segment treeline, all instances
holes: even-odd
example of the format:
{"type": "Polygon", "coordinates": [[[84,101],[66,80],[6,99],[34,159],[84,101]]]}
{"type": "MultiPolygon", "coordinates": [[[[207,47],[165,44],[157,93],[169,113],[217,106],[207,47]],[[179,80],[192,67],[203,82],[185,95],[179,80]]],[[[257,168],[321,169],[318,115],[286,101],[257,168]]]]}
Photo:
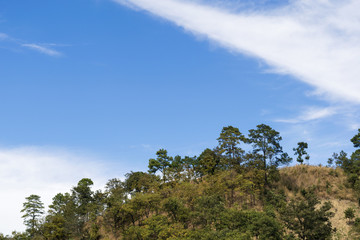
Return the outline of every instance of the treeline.
{"type": "MultiPolygon", "coordinates": [[[[92,179],[84,178],[67,193],[60,193],[55,196],[46,215],[39,195],[29,195],[23,206],[23,217],[27,230],[23,232],[13,232],[12,236],[0,236],[0,240],[20,240],[35,239],[58,240],[72,239],[76,240],[121,239],[169,239],[173,240],[188,239],[232,239],[302,239],[315,240],[329,239],[336,230],[332,227],[330,219],[333,215],[330,202],[321,204],[313,189],[302,189],[297,197],[291,199],[275,186],[280,177],[279,166],[288,164],[293,160],[283,150],[281,144],[282,139],[279,133],[267,125],[262,124],[250,130],[246,137],[238,128],[230,126],[223,128],[218,139],[218,145],[212,149],[206,149],[197,157],[169,156],[165,149],[160,149],[154,158],[149,160],[148,172],[129,172],[125,180],[113,179],[109,180],[104,191],[90,189],[93,184],[92,179]],[[252,147],[250,151],[242,150],[245,143],[252,147]]],[[[349,185],[360,193],[360,149],[358,149],[348,157],[343,151],[328,160],[329,166],[343,168],[348,175],[349,185]]],[[[310,158],[306,151],[308,144],[300,141],[294,150],[298,162],[302,164],[310,158]]],[[[360,147],[360,130],[351,140],[356,148],[360,147]]]]}

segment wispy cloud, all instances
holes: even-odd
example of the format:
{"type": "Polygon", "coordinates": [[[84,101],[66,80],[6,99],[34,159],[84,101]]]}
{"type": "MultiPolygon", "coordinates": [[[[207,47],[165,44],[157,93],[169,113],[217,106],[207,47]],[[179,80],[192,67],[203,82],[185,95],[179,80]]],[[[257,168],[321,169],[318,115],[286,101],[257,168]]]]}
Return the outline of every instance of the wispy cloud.
{"type": "Polygon", "coordinates": [[[360,82],[357,78],[360,74],[360,18],[360,2],[355,0],[333,1],[316,0],[312,1],[297,0],[291,1],[289,5],[276,9],[246,10],[235,12],[196,0],[113,0],[117,3],[143,10],[168,20],[194,34],[203,36],[230,50],[249,55],[263,60],[276,72],[282,74],[289,74],[314,87],[316,93],[329,99],[337,101],[342,100],[360,103],[360,82]]]}
{"type": "Polygon", "coordinates": [[[0,220],[1,232],[7,234],[14,230],[20,230],[24,229],[22,222],[20,210],[22,209],[22,204],[27,196],[34,194],[40,195],[45,204],[49,205],[53,196],[60,192],[68,192],[82,178],[87,177],[92,179],[96,185],[94,188],[98,189],[103,187],[107,179],[104,174],[105,170],[99,162],[92,158],[64,150],[39,147],[20,147],[18,148],[0,148],[0,187],[2,194],[0,201],[0,211],[2,216],[0,220]]]}
{"type": "Polygon", "coordinates": [[[59,44],[55,44],[51,43],[47,44],[41,44],[29,43],[24,40],[15,38],[12,37],[7,34],[3,33],[0,32],[0,41],[5,41],[11,45],[11,48],[25,48],[33,50],[46,55],[54,57],[58,57],[63,55],[62,53],[54,49],[54,47],[60,47],[68,46],[70,45],[59,44]]]}
{"type": "Polygon", "coordinates": [[[59,52],[48,47],[43,46],[38,44],[22,44],[21,46],[29,48],[44,54],[51,56],[60,56],[63,55],[59,52]]]}
{"type": "Polygon", "coordinates": [[[8,35],[4,33],[1,33],[0,31],[0,40],[4,40],[8,38],[8,35]]]}
{"type": "Polygon", "coordinates": [[[332,116],[337,113],[336,108],[332,107],[318,108],[320,107],[309,107],[300,113],[300,115],[294,118],[286,119],[276,119],[275,122],[292,123],[298,123],[310,121],[317,120],[325,118],[332,116]]]}

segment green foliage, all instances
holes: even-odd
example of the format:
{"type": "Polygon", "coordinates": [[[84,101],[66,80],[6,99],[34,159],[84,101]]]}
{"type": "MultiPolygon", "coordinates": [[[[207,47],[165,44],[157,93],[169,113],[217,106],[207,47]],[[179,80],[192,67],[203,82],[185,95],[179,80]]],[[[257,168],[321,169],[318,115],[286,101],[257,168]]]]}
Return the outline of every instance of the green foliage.
{"type": "Polygon", "coordinates": [[[126,180],[124,184],[125,190],[129,193],[131,194],[143,192],[144,193],[157,189],[159,185],[159,179],[157,176],[150,174],[142,172],[131,172],[125,175],[126,179],[126,180]]]}
{"type": "Polygon", "coordinates": [[[240,143],[246,141],[244,135],[240,132],[238,128],[232,126],[228,126],[223,128],[220,134],[220,137],[217,139],[219,144],[217,151],[220,155],[224,155],[223,156],[221,163],[223,168],[226,169],[233,168],[238,169],[242,163],[242,156],[244,152],[239,146],[240,143]]]}
{"type": "Polygon", "coordinates": [[[253,148],[253,153],[259,156],[262,161],[262,167],[265,171],[264,175],[265,177],[265,183],[268,184],[268,176],[267,172],[270,166],[278,166],[284,164],[288,164],[292,160],[287,154],[283,152],[280,142],[282,138],[279,133],[273,129],[269,126],[264,124],[260,124],[254,129],[249,130],[249,137],[247,141],[252,144],[253,148]]]}
{"type": "Polygon", "coordinates": [[[123,183],[118,179],[110,179],[106,185],[106,192],[105,190],[106,197],[104,200],[104,202],[106,209],[104,216],[104,222],[107,229],[109,229],[116,237],[118,234],[118,232],[121,226],[124,226],[125,220],[125,216],[123,215],[123,211],[122,207],[127,199],[126,193],[126,189],[123,183]]]}
{"type": "Polygon", "coordinates": [[[308,149],[308,144],[305,142],[299,142],[297,148],[293,148],[293,150],[298,157],[297,158],[297,162],[300,162],[298,163],[303,164],[304,160],[309,160],[310,158],[310,157],[306,151],[307,147],[308,149]],[[304,159],[303,157],[304,155],[304,159]]]}
{"type": "Polygon", "coordinates": [[[93,201],[93,192],[91,189],[92,184],[93,186],[93,182],[91,179],[87,178],[83,178],[78,182],[77,186],[73,188],[72,193],[74,197],[75,204],[77,205],[77,213],[81,216],[79,217],[84,217],[84,221],[88,220],[88,212],[90,203],[93,201]]]}
{"type": "Polygon", "coordinates": [[[224,231],[224,230],[231,231],[237,231],[241,233],[247,233],[248,236],[256,237],[258,239],[264,239],[262,240],[271,239],[283,239],[283,230],[281,224],[276,220],[275,216],[269,215],[265,213],[261,212],[251,211],[241,211],[233,209],[229,209],[222,212],[221,220],[218,229],[224,231]]]}
{"type": "Polygon", "coordinates": [[[68,239],[69,237],[69,233],[66,228],[66,221],[65,217],[59,214],[55,214],[57,215],[48,215],[44,224],[43,225],[43,234],[46,239],[51,240],[57,240],[68,239]]]}
{"type": "Polygon", "coordinates": [[[353,221],[351,220],[354,219],[355,215],[355,210],[352,208],[351,207],[347,208],[344,212],[345,218],[348,219],[348,223],[349,222],[353,221]]]}
{"type": "Polygon", "coordinates": [[[204,150],[200,155],[197,162],[196,171],[200,173],[200,176],[209,175],[207,174],[213,175],[218,169],[219,171],[220,158],[214,151],[208,148],[204,150]]]}
{"type": "Polygon", "coordinates": [[[292,230],[300,239],[309,240],[315,239],[319,240],[323,240],[328,239],[331,235],[333,231],[330,219],[333,215],[333,214],[330,210],[332,206],[330,202],[326,202],[319,207],[316,206],[320,204],[319,200],[315,195],[312,190],[306,191],[302,189],[302,199],[298,199],[297,201],[292,201],[285,207],[281,211],[281,217],[288,229],[292,230]]]}
{"type": "MultiPolygon", "coordinates": [[[[338,154],[334,153],[332,158],[336,161],[336,165],[340,167],[347,173],[348,177],[348,181],[351,187],[358,192],[360,192],[360,149],[356,149],[351,155],[349,159],[346,153],[342,151],[338,154]]],[[[359,148],[360,146],[360,130],[359,128],[358,133],[351,140],[355,148],[359,148]]]]}
{"type": "MultiPolygon", "coordinates": [[[[40,221],[43,211],[43,206],[37,195],[31,195],[23,209],[28,231],[24,233],[15,233],[11,236],[0,235],[0,240],[18,239],[22,240],[35,239],[58,240],[69,239],[73,240],[146,239],[156,239],[181,240],[185,239],[228,240],[309,239],[324,240],[329,239],[333,231],[329,220],[333,215],[330,211],[332,205],[328,202],[322,204],[312,191],[302,191],[302,196],[288,202],[285,188],[278,188],[281,183],[293,192],[299,192],[300,188],[289,182],[294,180],[280,174],[278,167],[291,161],[290,157],[282,151],[280,133],[264,123],[250,130],[247,139],[236,127],[230,126],[223,128],[218,139],[218,146],[212,149],[207,148],[197,157],[168,156],[166,149],[157,150],[155,158],[149,160],[148,172],[131,172],[125,175],[124,181],[115,178],[108,181],[104,191],[95,191],[91,189],[93,182],[88,178],[81,179],[68,193],[59,193],[53,199],[47,215],[40,221]],[[239,146],[243,143],[248,143],[252,147],[247,153],[239,146]],[[30,209],[36,210],[32,216],[30,209]],[[30,205],[31,201],[37,204],[30,205]]],[[[360,148],[349,157],[343,152],[333,155],[329,164],[343,168],[348,175],[348,185],[360,191],[360,148]]],[[[307,159],[307,144],[301,141],[294,150],[301,164],[307,159]]],[[[355,147],[358,147],[359,132],[352,140],[355,147]]],[[[354,218],[347,209],[344,214],[350,221],[354,218]]],[[[358,230],[360,225],[356,219],[354,226],[358,230]]],[[[332,186],[327,181],[327,190],[332,186]]],[[[334,168],[332,174],[338,174],[334,168]]]]}
{"type": "Polygon", "coordinates": [[[155,173],[159,171],[162,173],[162,177],[164,182],[167,180],[169,173],[169,168],[171,165],[172,160],[173,162],[173,158],[168,156],[167,154],[167,150],[163,149],[161,149],[156,153],[157,157],[156,159],[151,159],[150,158],[148,167],[149,169],[149,173],[155,174],[155,173]]]}
{"type": "Polygon", "coordinates": [[[169,197],[164,201],[163,206],[164,211],[172,218],[173,222],[180,222],[185,224],[189,221],[189,217],[190,215],[189,210],[185,205],[182,200],[175,197],[169,197]]]}
{"type": "Polygon", "coordinates": [[[31,237],[34,237],[38,231],[40,226],[40,219],[41,217],[44,213],[44,206],[40,199],[40,196],[36,195],[31,195],[28,197],[26,197],[26,201],[23,205],[23,209],[20,211],[25,214],[21,217],[24,218],[24,223],[27,227],[27,231],[28,231],[31,237]]]}
{"type": "Polygon", "coordinates": [[[264,240],[279,240],[283,239],[282,237],[283,233],[282,232],[282,228],[280,224],[274,217],[261,213],[255,213],[255,216],[253,217],[252,224],[250,227],[250,230],[257,239],[264,240]]]}
{"type": "Polygon", "coordinates": [[[351,141],[353,144],[355,148],[360,148],[360,129],[358,129],[358,133],[351,139],[351,141]]]}
{"type": "Polygon", "coordinates": [[[33,237],[30,236],[28,232],[18,232],[14,231],[13,233],[12,231],[12,236],[7,238],[10,240],[29,240],[35,238],[35,236],[33,237]]]}

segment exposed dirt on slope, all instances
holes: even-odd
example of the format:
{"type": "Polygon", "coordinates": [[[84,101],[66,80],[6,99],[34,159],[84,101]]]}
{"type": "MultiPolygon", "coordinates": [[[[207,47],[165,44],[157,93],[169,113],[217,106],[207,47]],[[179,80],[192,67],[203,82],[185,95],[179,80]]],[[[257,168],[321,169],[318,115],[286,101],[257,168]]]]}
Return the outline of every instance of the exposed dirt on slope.
{"type": "Polygon", "coordinates": [[[352,225],[345,217],[344,211],[350,207],[355,209],[356,217],[360,217],[359,213],[360,209],[357,203],[358,198],[353,190],[348,185],[346,176],[343,170],[338,168],[336,169],[320,166],[298,165],[291,167],[287,167],[280,169],[280,180],[277,184],[277,188],[283,190],[288,198],[291,199],[299,196],[302,189],[306,189],[313,188],[316,194],[323,204],[326,201],[330,201],[333,206],[331,210],[334,214],[334,216],[331,220],[332,226],[337,230],[334,235],[334,239],[360,239],[360,237],[355,235],[351,230],[352,225]]]}

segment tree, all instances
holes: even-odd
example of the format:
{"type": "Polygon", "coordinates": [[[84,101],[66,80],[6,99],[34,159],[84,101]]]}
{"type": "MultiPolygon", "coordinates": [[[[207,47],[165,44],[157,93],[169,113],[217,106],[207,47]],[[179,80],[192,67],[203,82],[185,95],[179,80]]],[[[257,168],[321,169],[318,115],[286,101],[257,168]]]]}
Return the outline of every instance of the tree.
{"type": "Polygon", "coordinates": [[[265,184],[268,185],[268,171],[272,165],[276,167],[282,164],[288,164],[292,160],[287,154],[283,152],[280,142],[282,139],[278,132],[273,129],[270,126],[263,124],[257,126],[257,128],[249,130],[249,138],[247,141],[252,144],[253,148],[253,153],[256,155],[260,155],[261,159],[262,159],[264,172],[265,184]]]}
{"type": "Polygon", "coordinates": [[[69,239],[69,235],[66,228],[66,222],[65,218],[62,215],[58,214],[56,215],[48,215],[43,226],[43,235],[46,239],[51,240],[58,240],[69,239]]]}
{"type": "Polygon", "coordinates": [[[346,153],[342,151],[338,154],[334,153],[332,158],[336,160],[336,165],[341,167],[347,174],[348,176],[348,180],[351,185],[356,191],[360,191],[360,182],[359,178],[360,174],[360,129],[359,128],[358,133],[351,140],[355,148],[359,148],[359,149],[355,150],[351,155],[349,159],[346,153]]]}
{"type": "Polygon", "coordinates": [[[182,174],[184,169],[184,161],[182,157],[178,155],[172,159],[172,160],[169,167],[168,176],[169,180],[174,181],[178,181],[182,178],[182,174]]]}
{"type": "Polygon", "coordinates": [[[167,150],[163,149],[161,149],[156,153],[157,157],[156,159],[150,159],[149,162],[148,168],[149,168],[148,172],[154,174],[158,171],[160,171],[162,174],[163,181],[166,182],[168,175],[168,171],[170,166],[173,159],[167,155],[167,150]]]}
{"type": "Polygon", "coordinates": [[[355,216],[355,210],[352,208],[351,207],[347,208],[344,212],[345,218],[348,219],[349,224],[351,221],[355,216]]]}
{"type": "Polygon", "coordinates": [[[40,196],[33,194],[26,198],[26,202],[24,203],[23,204],[23,208],[21,211],[22,213],[26,213],[21,217],[24,218],[24,223],[27,227],[27,230],[32,238],[34,236],[38,230],[41,216],[44,214],[44,206],[40,199],[40,196]]]}
{"type": "Polygon", "coordinates": [[[71,235],[76,233],[78,229],[78,217],[76,211],[76,206],[74,197],[68,193],[63,194],[59,193],[54,196],[52,200],[53,200],[51,205],[49,205],[49,213],[45,220],[44,227],[44,236],[48,239],[69,239],[71,235]]]}
{"type": "Polygon", "coordinates": [[[353,144],[355,148],[360,148],[360,129],[358,129],[358,134],[355,135],[351,140],[351,141],[353,144]]]}
{"type": "MultiPolygon", "coordinates": [[[[124,229],[126,220],[125,221],[126,216],[122,213],[122,207],[127,199],[127,196],[129,192],[133,191],[133,187],[126,187],[124,186],[127,185],[120,180],[115,178],[108,181],[105,188],[106,188],[105,193],[107,197],[104,200],[106,208],[104,216],[104,222],[106,226],[111,229],[116,239],[118,239],[119,230],[124,229]],[[125,189],[130,188],[131,191],[125,189]]],[[[128,184],[131,185],[133,184],[128,184]]]]}
{"type": "Polygon", "coordinates": [[[225,162],[222,164],[224,165],[226,169],[231,168],[237,168],[241,165],[242,161],[242,154],[245,152],[238,146],[242,141],[246,141],[244,135],[240,132],[238,128],[232,126],[228,126],[223,128],[220,134],[220,137],[217,139],[219,144],[218,148],[218,152],[225,155],[225,162]]]}
{"type": "Polygon", "coordinates": [[[84,178],[79,181],[77,186],[73,188],[72,192],[75,198],[75,200],[77,204],[78,212],[80,216],[84,216],[87,215],[88,211],[88,206],[93,200],[93,192],[91,189],[92,184],[93,186],[93,181],[88,178],[84,178]]]}
{"type": "Polygon", "coordinates": [[[285,207],[281,211],[281,217],[288,229],[292,230],[300,239],[307,240],[324,240],[329,238],[333,231],[330,219],[335,214],[329,211],[332,206],[330,202],[326,202],[320,207],[316,206],[321,203],[312,190],[307,191],[305,190],[301,190],[302,198],[297,200],[298,201],[293,200],[285,207]]]}
{"type": "Polygon", "coordinates": [[[337,153],[333,153],[332,157],[328,159],[330,160],[327,161],[334,162],[337,167],[339,167],[343,168],[345,172],[348,172],[349,168],[351,168],[351,162],[349,158],[347,157],[347,153],[346,153],[343,151],[342,150],[339,154],[337,153]]]}
{"type": "Polygon", "coordinates": [[[327,164],[328,163],[327,167],[333,167],[334,161],[334,159],[332,158],[328,158],[327,164]]]}
{"type": "Polygon", "coordinates": [[[198,164],[198,159],[196,156],[192,157],[186,156],[182,159],[183,167],[183,178],[186,178],[183,180],[192,180],[196,179],[197,175],[196,168],[198,164]]]}
{"type": "Polygon", "coordinates": [[[185,205],[182,200],[175,197],[171,197],[164,200],[163,207],[164,211],[168,213],[168,214],[172,219],[175,222],[179,221],[184,223],[188,220],[189,216],[189,211],[185,206],[185,205]]]}
{"type": "Polygon", "coordinates": [[[73,231],[76,236],[80,236],[86,233],[84,228],[84,224],[90,219],[91,205],[94,203],[93,192],[91,189],[92,184],[93,186],[93,182],[91,179],[87,178],[83,178],[78,182],[77,186],[72,189],[72,195],[73,201],[75,205],[75,215],[77,218],[75,223],[74,221],[73,227],[75,231],[73,231]]]}
{"type": "Polygon", "coordinates": [[[356,171],[359,177],[360,173],[360,128],[358,131],[358,134],[354,136],[351,140],[355,148],[359,148],[353,152],[351,156],[351,160],[356,167],[356,171]]]}
{"type": "Polygon", "coordinates": [[[130,172],[125,175],[127,179],[125,181],[124,186],[126,191],[131,194],[135,193],[139,193],[141,192],[145,193],[152,189],[156,188],[159,184],[160,179],[158,177],[148,173],[140,172],[130,172]]]}
{"type": "Polygon", "coordinates": [[[303,164],[304,160],[304,159],[309,161],[310,157],[306,151],[307,147],[308,149],[308,144],[305,142],[299,142],[297,148],[293,148],[293,150],[298,157],[297,158],[297,162],[300,162],[298,163],[303,164]],[[303,156],[305,156],[304,158],[303,160],[303,156]]]}
{"type": "Polygon", "coordinates": [[[218,168],[219,166],[220,160],[219,158],[214,151],[208,148],[201,153],[198,159],[198,166],[197,164],[196,169],[200,174],[200,176],[203,176],[208,174],[213,175],[218,168]]]}

